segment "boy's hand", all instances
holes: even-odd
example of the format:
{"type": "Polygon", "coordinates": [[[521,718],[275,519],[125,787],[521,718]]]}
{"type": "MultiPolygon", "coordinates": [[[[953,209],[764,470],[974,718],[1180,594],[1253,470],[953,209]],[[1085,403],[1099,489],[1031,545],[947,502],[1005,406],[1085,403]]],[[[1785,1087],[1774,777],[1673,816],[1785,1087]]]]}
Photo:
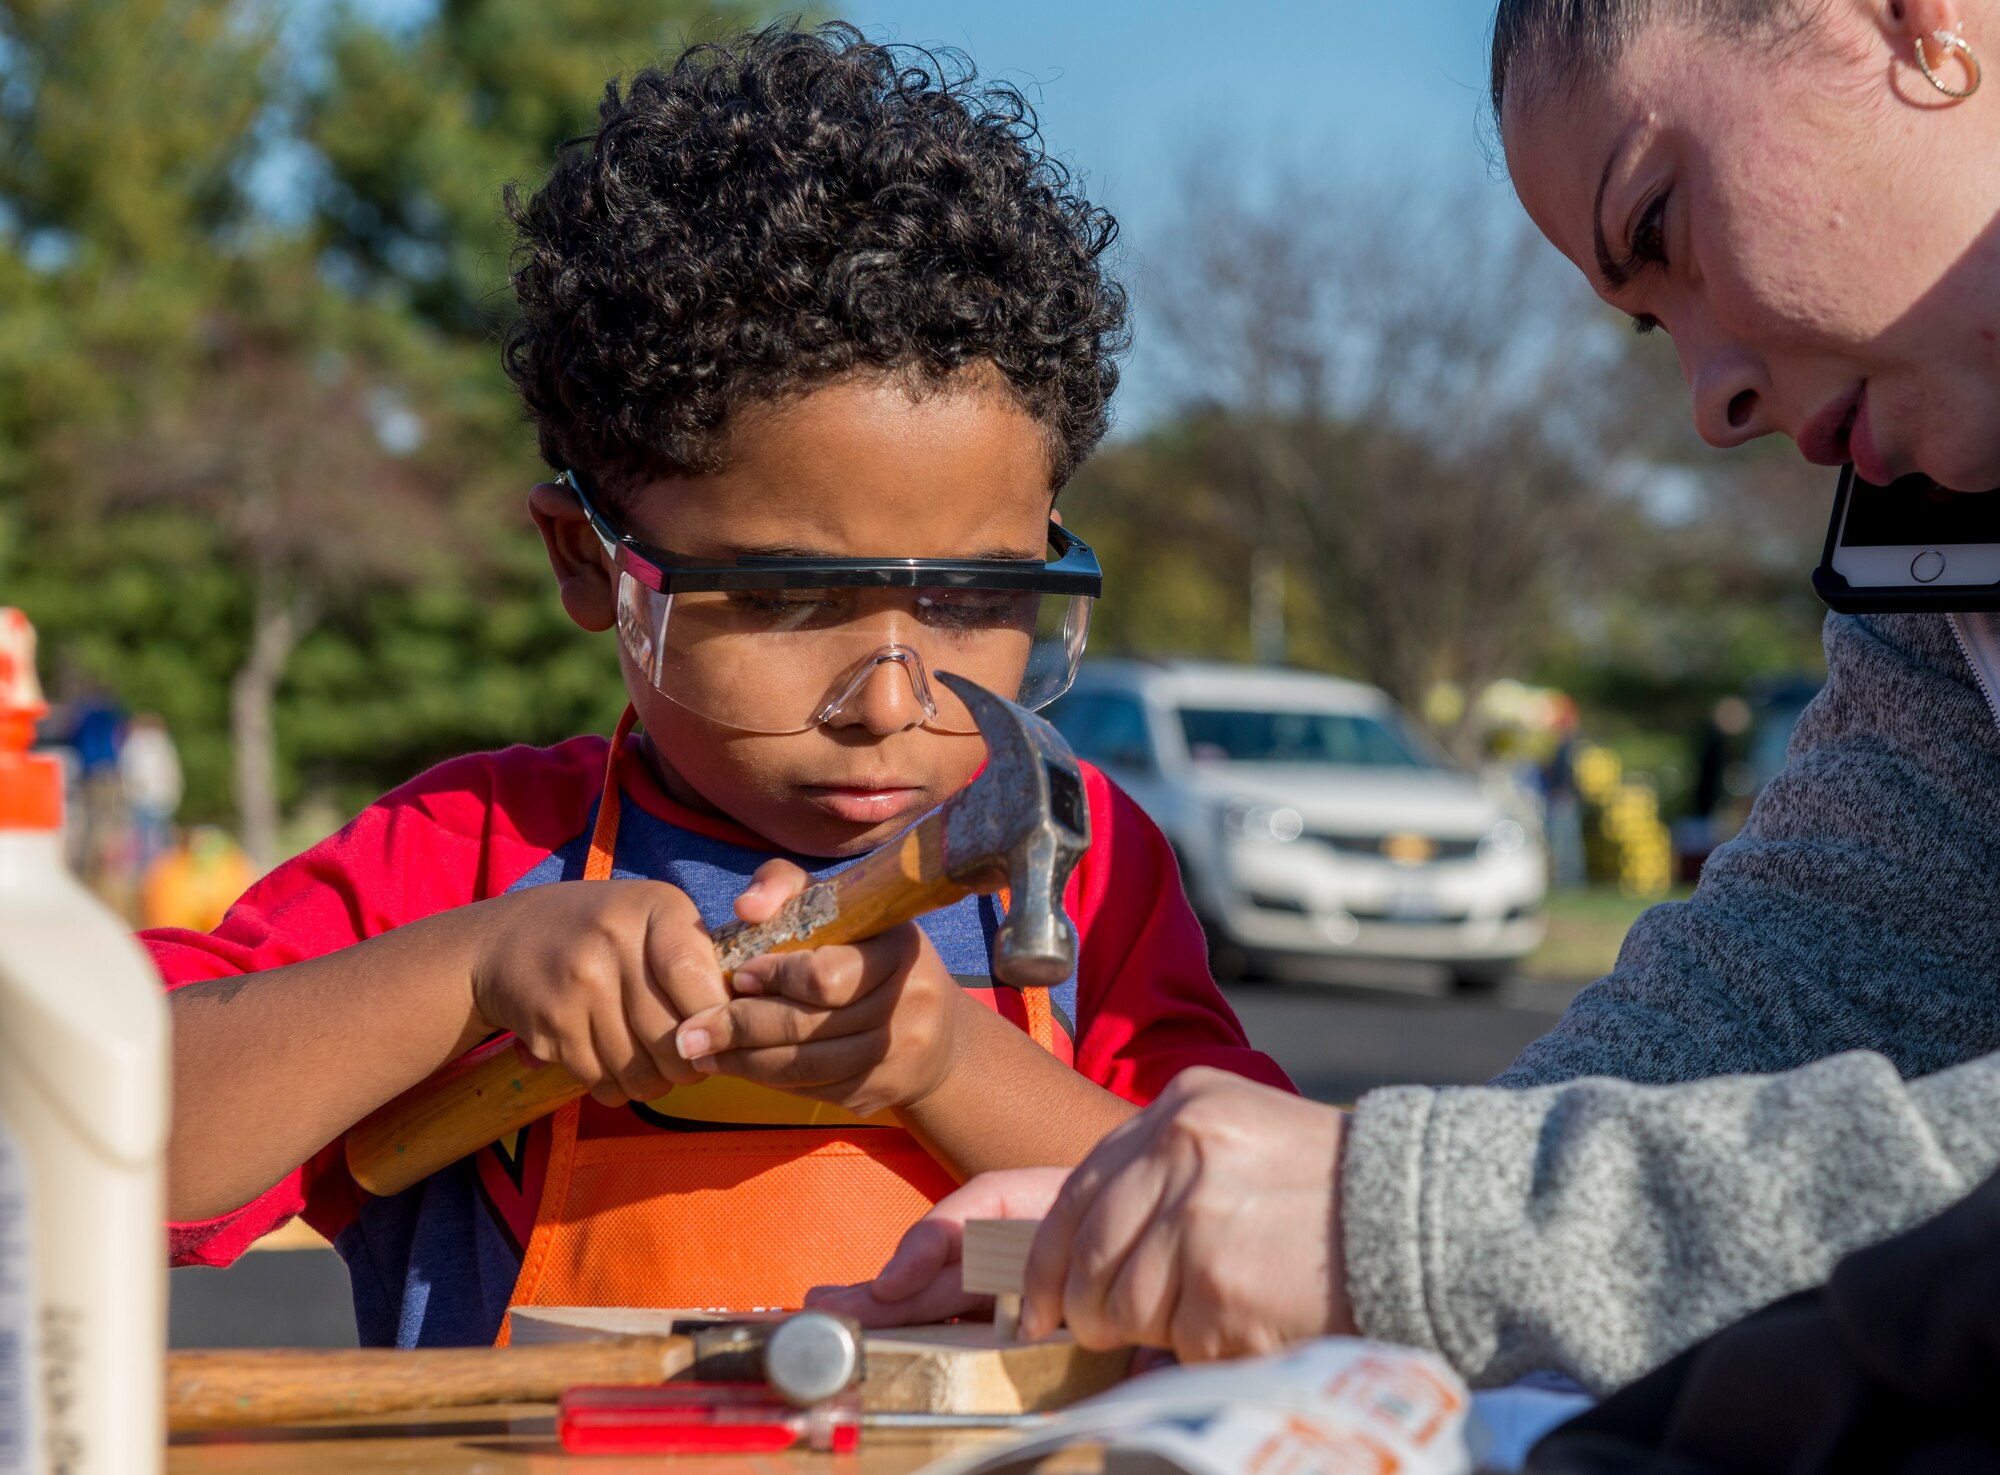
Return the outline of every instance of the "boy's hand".
{"type": "Polygon", "coordinates": [[[493,1029],[510,1029],[534,1056],[563,1065],[604,1105],[659,1097],[673,1084],[688,1084],[701,1076],[675,1049],[674,1034],[681,1021],[729,998],[710,940],[692,900],[674,886],[648,880],[559,882],[481,904],[484,927],[472,974],[473,1002],[479,1017],[493,1029]]]}
{"type": "Polygon", "coordinates": [[[964,1224],[970,1219],[1045,1218],[1071,1170],[1061,1166],[1004,1170],[982,1174],[945,1197],[905,1233],[893,1255],[873,1281],[851,1286],[817,1287],[807,1293],[805,1306],[855,1318],[866,1328],[934,1323],[991,1309],[991,1298],[967,1293],[962,1289],[961,1270],[964,1224]]]}
{"type": "MultiPolygon", "coordinates": [[[[678,1052],[696,1071],[727,1074],[835,1104],[861,1114],[919,1103],[945,1079],[954,1062],[968,1002],[920,927],[910,922],[860,943],[758,957],[733,975],[735,999],[686,1020],[677,1033],[678,1052]]],[[[738,915],[748,922],[766,921],[808,882],[804,872],[787,861],[771,861],[761,868],[737,905],[738,915]]]]}

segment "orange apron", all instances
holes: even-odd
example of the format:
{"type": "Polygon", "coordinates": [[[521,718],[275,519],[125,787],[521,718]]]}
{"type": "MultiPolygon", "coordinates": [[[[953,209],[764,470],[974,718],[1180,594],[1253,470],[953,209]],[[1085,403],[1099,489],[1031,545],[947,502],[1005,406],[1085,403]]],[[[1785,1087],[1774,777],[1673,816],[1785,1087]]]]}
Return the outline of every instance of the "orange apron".
{"type": "MultiPolygon", "coordinates": [[[[725,1077],[712,1077],[642,1108],[687,1123],[711,1123],[713,1128],[579,1138],[584,1102],[555,1113],[545,1179],[509,1306],[636,1306],[733,1309],[798,1306],[812,1285],[863,1281],[878,1272],[907,1228],[957,1183],[888,1112],[867,1117],[725,1077]]],[[[629,707],[614,734],[584,874],[587,880],[610,879],[622,805],[616,765],[636,717],[629,707]]],[[[1055,1024],[1046,988],[1023,990],[1024,1026],[1037,1043],[1055,1052],[1055,1024]]],[[[506,1318],[496,1342],[509,1342],[512,1318],[506,1318]]]]}

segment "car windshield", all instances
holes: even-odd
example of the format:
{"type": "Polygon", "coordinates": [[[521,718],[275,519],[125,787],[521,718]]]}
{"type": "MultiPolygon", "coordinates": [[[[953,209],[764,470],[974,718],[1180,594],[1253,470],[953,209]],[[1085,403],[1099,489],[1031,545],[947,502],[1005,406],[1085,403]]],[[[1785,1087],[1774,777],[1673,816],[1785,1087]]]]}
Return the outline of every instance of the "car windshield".
{"type": "Polygon", "coordinates": [[[1179,713],[1190,756],[1197,762],[1221,762],[1421,768],[1438,767],[1438,760],[1401,727],[1369,715],[1301,710],[1264,710],[1185,708],[1179,713]]]}

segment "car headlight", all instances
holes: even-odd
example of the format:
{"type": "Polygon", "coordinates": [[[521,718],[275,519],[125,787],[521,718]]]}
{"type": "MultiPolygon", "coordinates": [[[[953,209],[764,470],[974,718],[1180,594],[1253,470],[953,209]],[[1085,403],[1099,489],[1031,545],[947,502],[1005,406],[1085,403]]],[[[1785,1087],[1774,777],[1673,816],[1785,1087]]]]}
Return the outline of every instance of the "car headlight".
{"type": "Polygon", "coordinates": [[[1304,819],[1296,809],[1251,803],[1231,803],[1221,812],[1224,831],[1233,838],[1255,841],[1286,843],[1297,840],[1304,831],[1304,819]]]}
{"type": "Polygon", "coordinates": [[[1516,819],[1502,817],[1479,843],[1478,854],[1480,859],[1489,860],[1502,858],[1519,853],[1526,846],[1528,837],[1525,827],[1516,819]]]}

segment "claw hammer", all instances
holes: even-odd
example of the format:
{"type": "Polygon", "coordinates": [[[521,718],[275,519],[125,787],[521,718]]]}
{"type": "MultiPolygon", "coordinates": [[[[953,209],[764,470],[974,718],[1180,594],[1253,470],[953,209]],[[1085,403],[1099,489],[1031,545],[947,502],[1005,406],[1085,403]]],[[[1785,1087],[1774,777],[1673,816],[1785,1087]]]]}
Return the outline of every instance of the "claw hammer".
{"type": "MultiPolygon", "coordinates": [[[[1076,935],[1061,902],[1068,878],[1090,842],[1088,810],[1078,763],[1065,740],[1045,720],[967,679],[939,673],[970,709],[989,751],[986,766],[974,781],[895,840],[840,873],[801,892],[776,916],[761,924],[732,923],[714,934],[716,958],[726,976],[758,955],[864,940],[975,893],[1008,892],[1007,912],[994,940],[993,974],[998,981],[1017,987],[1048,987],[1067,979],[1075,964],[1076,935]]],[[[349,1130],[345,1140],[346,1160],[356,1183],[375,1196],[392,1195],[586,1094],[586,1088],[560,1066],[535,1059],[510,1035],[496,1038],[390,1101],[349,1130]]]]}

